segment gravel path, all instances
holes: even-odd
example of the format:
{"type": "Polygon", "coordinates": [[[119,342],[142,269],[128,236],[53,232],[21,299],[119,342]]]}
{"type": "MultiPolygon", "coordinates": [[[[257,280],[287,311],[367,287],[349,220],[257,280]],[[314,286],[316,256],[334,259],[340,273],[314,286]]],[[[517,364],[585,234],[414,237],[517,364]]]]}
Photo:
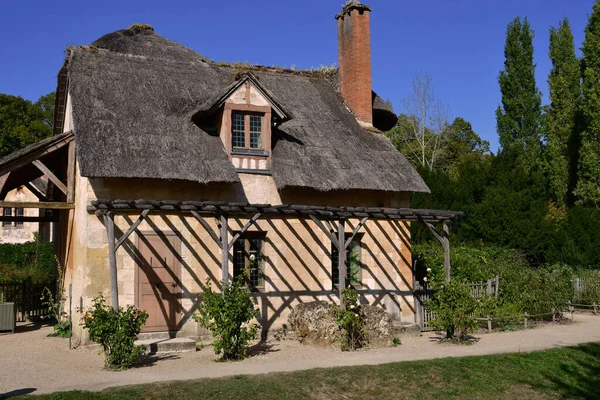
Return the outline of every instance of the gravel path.
{"type": "Polygon", "coordinates": [[[161,381],[182,380],[298,370],[313,368],[387,363],[391,362],[514,352],[524,352],[596,341],[600,341],[600,316],[576,314],[574,323],[564,324],[548,324],[535,329],[478,335],[480,341],[474,345],[464,346],[437,343],[436,334],[429,334],[418,337],[402,338],[402,345],[394,348],[374,349],[356,352],[342,352],[334,348],[315,348],[301,345],[294,341],[269,342],[254,349],[254,355],[244,361],[232,363],[216,363],[213,349],[209,347],[197,352],[154,356],[149,358],[143,367],[120,372],[103,371],[103,356],[98,354],[97,349],[83,348],[68,350],[68,339],[46,337],[52,328],[32,325],[22,325],[17,334],[0,334],[0,397],[14,391],[36,394],[77,389],[100,390],[110,387],[161,381]]]}

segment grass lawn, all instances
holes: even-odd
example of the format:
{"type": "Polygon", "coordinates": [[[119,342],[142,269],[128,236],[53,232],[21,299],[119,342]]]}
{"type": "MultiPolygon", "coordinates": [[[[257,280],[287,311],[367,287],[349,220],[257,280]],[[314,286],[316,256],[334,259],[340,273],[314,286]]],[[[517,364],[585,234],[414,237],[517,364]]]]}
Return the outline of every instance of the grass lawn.
{"type": "Polygon", "coordinates": [[[386,365],[319,369],[289,373],[277,373],[254,376],[240,376],[218,379],[208,379],[152,384],[109,389],[102,392],[87,392],[77,391],[51,394],[37,397],[43,399],[171,399],[307,399],[446,399],[450,398],[467,399],[526,399],[571,398],[593,399],[600,398],[600,342],[573,347],[556,349],[525,354],[514,354],[441,359],[425,361],[392,363],[386,365]]]}

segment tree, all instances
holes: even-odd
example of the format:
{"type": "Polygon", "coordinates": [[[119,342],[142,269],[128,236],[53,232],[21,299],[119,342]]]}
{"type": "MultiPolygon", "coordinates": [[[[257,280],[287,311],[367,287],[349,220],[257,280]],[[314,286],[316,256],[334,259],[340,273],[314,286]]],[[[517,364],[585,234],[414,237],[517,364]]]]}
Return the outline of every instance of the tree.
{"type": "Polygon", "coordinates": [[[508,26],[504,53],[505,55],[504,70],[500,72],[499,81],[502,98],[501,103],[496,112],[498,133],[503,159],[511,164],[516,163],[524,166],[526,170],[539,166],[541,149],[540,126],[542,115],[541,110],[541,94],[535,83],[535,65],[533,61],[533,46],[532,42],[534,34],[526,17],[523,21],[517,16],[508,26]]]}
{"type": "Polygon", "coordinates": [[[583,129],[581,133],[581,144],[579,155],[577,182],[574,193],[579,204],[596,207],[600,206],[600,3],[596,2],[593,6],[593,12],[589,17],[582,49],[582,91],[583,97],[582,108],[583,129]]]}
{"type": "Polygon", "coordinates": [[[34,104],[20,97],[4,94],[0,94],[0,157],[11,153],[23,147],[36,142],[51,135],[52,133],[52,121],[54,92],[43,96],[34,104]]]}
{"type": "Polygon", "coordinates": [[[441,169],[448,171],[455,169],[457,165],[461,164],[469,157],[474,157],[478,158],[490,152],[489,142],[481,138],[473,129],[471,123],[458,116],[446,129],[444,133],[444,146],[441,153],[440,162],[441,169]]]}
{"type": "Polygon", "coordinates": [[[447,110],[437,98],[430,78],[427,73],[417,73],[413,79],[413,90],[411,94],[404,102],[405,113],[400,115],[397,127],[390,134],[391,138],[398,148],[409,160],[413,165],[426,167],[431,170],[435,168],[439,160],[440,154],[443,148],[443,134],[447,126],[447,110]]]}
{"type": "Polygon", "coordinates": [[[564,206],[567,202],[569,192],[573,190],[576,172],[578,133],[578,116],[581,103],[580,64],[575,52],[573,35],[567,17],[559,25],[558,29],[553,27],[550,31],[550,40],[549,55],[552,62],[552,67],[548,79],[550,103],[546,112],[545,138],[546,144],[545,155],[550,197],[560,206],[564,206]]]}

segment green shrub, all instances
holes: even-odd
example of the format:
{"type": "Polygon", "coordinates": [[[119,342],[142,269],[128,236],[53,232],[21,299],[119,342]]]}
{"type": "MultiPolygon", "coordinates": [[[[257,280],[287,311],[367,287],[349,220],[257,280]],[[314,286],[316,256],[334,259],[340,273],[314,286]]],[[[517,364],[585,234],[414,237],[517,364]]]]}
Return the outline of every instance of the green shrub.
{"type": "Polygon", "coordinates": [[[46,282],[53,277],[55,265],[54,243],[44,242],[37,240],[33,241],[20,244],[0,244],[0,280],[21,280],[31,278],[34,283],[41,282],[46,282]]]}
{"type": "MultiPolygon", "coordinates": [[[[532,315],[550,313],[553,308],[557,310],[563,309],[573,294],[572,288],[573,268],[563,264],[556,264],[544,266],[530,267],[526,257],[518,251],[496,246],[477,248],[464,245],[458,245],[451,248],[451,280],[461,282],[482,282],[499,276],[499,300],[495,303],[498,309],[492,311],[489,304],[485,311],[492,315],[505,316],[521,314],[526,312],[532,315]]],[[[417,270],[416,275],[417,279],[422,277],[426,268],[431,268],[432,282],[439,282],[443,280],[443,251],[437,243],[428,243],[414,246],[413,253],[416,259],[417,270]]]]}
{"type": "Polygon", "coordinates": [[[435,313],[436,317],[431,323],[434,328],[446,332],[446,338],[449,339],[463,340],[466,336],[475,331],[478,325],[476,318],[480,313],[481,306],[479,301],[473,298],[468,288],[464,285],[455,281],[448,284],[438,285],[432,300],[425,301],[425,305],[427,309],[435,313]]]}
{"type": "Polygon", "coordinates": [[[101,345],[105,355],[105,363],[108,368],[126,369],[132,366],[139,358],[143,350],[142,346],[135,346],[134,343],[148,317],[147,313],[132,306],[127,306],[126,310],[121,307],[116,309],[106,304],[104,296],[99,296],[93,299],[92,305],[87,311],[79,310],[82,314],[81,326],[89,330],[89,335],[91,340],[101,345]]]}
{"type": "Polygon", "coordinates": [[[54,332],[47,336],[62,337],[69,337],[71,333],[71,325],[66,312],[61,308],[59,303],[55,299],[50,289],[45,287],[42,292],[41,301],[42,299],[42,305],[47,306],[50,310],[49,318],[52,318],[56,320],[56,324],[54,326],[54,332]]]}
{"type": "Polygon", "coordinates": [[[250,321],[258,316],[258,306],[254,305],[249,290],[245,284],[246,278],[243,274],[234,279],[232,283],[223,283],[223,293],[214,292],[209,280],[202,299],[199,305],[199,311],[193,315],[193,319],[199,323],[202,327],[210,330],[215,338],[213,345],[216,354],[221,356],[223,360],[237,360],[247,357],[248,345],[250,341],[255,339],[258,329],[257,325],[250,321]]]}
{"type": "Polygon", "coordinates": [[[352,288],[342,289],[344,309],[335,306],[336,321],[342,331],[342,342],[341,347],[343,351],[348,350],[355,350],[363,347],[367,342],[365,318],[359,299],[358,293],[352,288]]]}

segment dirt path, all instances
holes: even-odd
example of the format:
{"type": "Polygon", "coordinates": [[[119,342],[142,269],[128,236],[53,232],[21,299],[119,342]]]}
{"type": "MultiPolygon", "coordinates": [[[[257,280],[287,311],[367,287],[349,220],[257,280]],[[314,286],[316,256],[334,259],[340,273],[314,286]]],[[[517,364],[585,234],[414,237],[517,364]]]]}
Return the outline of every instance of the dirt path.
{"type": "Polygon", "coordinates": [[[256,350],[253,356],[243,361],[234,363],[215,363],[214,351],[209,347],[197,352],[155,356],[150,358],[144,367],[121,372],[111,372],[103,370],[103,357],[95,350],[88,348],[69,350],[67,339],[45,337],[52,329],[48,327],[37,329],[33,326],[23,326],[18,334],[0,334],[0,398],[6,393],[17,391],[36,394],[77,389],[100,390],[110,387],[161,381],[182,380],[287,371],[326,367],[389,363],[390,362],[515,352],[524,352],[596,341],[600,341],[600,316],[575,314],[575,323],[547,325],[535,329],[479,335],[480,341],[474,345],[464,346],[437,343],[434,334],[402,339],[403,344],[395,348],[375,349],[364,351],[343,353],[336,349],[313,348],[301,345],[294,341],[270,342],[256,350]]]}

